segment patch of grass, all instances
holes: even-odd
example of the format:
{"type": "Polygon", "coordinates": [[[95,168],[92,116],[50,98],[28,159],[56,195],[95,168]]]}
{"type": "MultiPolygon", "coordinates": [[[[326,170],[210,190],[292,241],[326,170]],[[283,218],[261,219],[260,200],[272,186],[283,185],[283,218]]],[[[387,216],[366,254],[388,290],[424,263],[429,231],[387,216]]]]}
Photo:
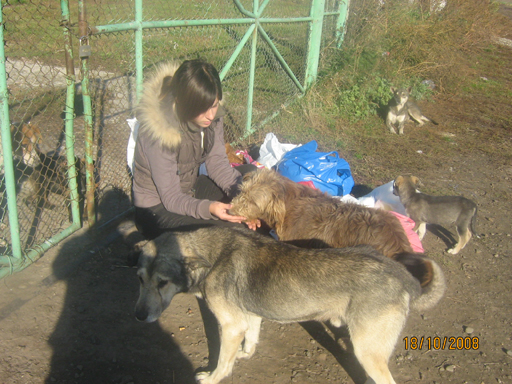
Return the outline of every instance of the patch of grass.
{"type": "Polygon", "coordinates": [[[506,161],[512,158],[511,140],[512,126],[512,79],[509,72],[510,53],[489,43],[493,36],[500,36],[510,24],[500,17],[493,4],[477,0],[451,0],[444,11],[435,15],[417,5],[406,7],[403,1],[386,0],[386,7],[378,9],[375,1],[363,0],[352,3],[345,43],[323,67],[317,85],[295,104],[290,107],[294,115],[286,114],[265,128],[294,143],[302,143],[312,139],[317,140],[322,150],[338,150],[350,163],[357,182],[375,186],[388,181],[402,173],[419,172],[440,167],[458,157],[479,153],[506,161]],[[404,136],[389,134],[385,125],[386,105],[391,96],[390,85],[401,87],[412,86],[412,95],[427,116],[433,117],[441,123],[438,127],[428,123],[421,128],[412,123],[406,124],[404,136]],[[433,88],[425,80],[433,82],[433,88]]]}

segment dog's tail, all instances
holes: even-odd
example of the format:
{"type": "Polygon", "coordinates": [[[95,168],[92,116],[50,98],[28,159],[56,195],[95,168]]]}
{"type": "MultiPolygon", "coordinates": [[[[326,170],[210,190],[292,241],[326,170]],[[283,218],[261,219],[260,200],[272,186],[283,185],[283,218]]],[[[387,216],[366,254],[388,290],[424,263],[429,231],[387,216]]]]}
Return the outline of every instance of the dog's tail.
{"type": "Polygon", "coordinates": [[[414,301],[412,305],[414,309],[420,311],[432,308],[436,305],[443,296],[446,288],[444,275],[441,269],[437,263],[421,254],[417,253],[402,253],[394,259],[402,264],[403,264],[410,273],[420,282],[421,288],[421,295],[414,301]]]}

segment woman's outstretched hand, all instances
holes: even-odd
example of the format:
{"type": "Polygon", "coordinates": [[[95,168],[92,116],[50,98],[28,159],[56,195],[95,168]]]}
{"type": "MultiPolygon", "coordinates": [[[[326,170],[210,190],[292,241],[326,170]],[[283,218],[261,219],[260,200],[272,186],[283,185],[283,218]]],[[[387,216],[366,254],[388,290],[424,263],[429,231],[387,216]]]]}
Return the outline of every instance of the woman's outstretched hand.
{"type": "Polygon", "coordinates": [[[236,216],[229,214],[229,210],[232,206],[231,204],[227,204],[219,202],[211,202],[209,209],[211,214],[215,216],[221,220],[237,223],[241,223],[247,219],[242,216],[236,216]]]}
{"type": "Polygon", "coordinates": [[[259,219],[255,219],[253,220],[247,221],[245,217],[241,216],[237,216],[229,214],[229,209],[231,209],[232,205],[219,202],[211,202],[209,209],[211,214],[222,220],[236,223],[240,223],[245,222],[249,229],[255,230],[260,227],[261,227],[261,223],[259,219]]]}

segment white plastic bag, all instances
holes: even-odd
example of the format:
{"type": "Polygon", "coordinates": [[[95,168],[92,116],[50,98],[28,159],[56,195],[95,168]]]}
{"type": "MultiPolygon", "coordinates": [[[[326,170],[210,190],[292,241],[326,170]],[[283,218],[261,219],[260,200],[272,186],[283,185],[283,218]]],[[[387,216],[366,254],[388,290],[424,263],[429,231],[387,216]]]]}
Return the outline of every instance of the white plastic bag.
{"type": "Polygon", "coordinates": [[[294,144],[281,144],[273,133],[267,133],[263,144],[261,145],[259,153],[260,156],[257,160],[257,162],[263,165],[267,168],[271,168],[282,158],[285,153],[294,148],[298,146],[294,144]]]}
{"type": "Polygon", "coordinates": [[[135,118],[131,119],[126,119],[131,131],[128,142],[127,149],[127,164],[129,168],[132,175],[133,175],[133,171],[134,153],[139,126],[139,121],[135,118]]]}
{"type": "Polygon", "coordinates": [[[368,206],[372,206],[372,202],[374,207],[396,212],[403,215],[406,215],[405,208],[401,202],[399,197],[393,194],[393,188],[394,180],[387,183],[376,188],[368,194],[358,199],[365,205],[368,206]]]}

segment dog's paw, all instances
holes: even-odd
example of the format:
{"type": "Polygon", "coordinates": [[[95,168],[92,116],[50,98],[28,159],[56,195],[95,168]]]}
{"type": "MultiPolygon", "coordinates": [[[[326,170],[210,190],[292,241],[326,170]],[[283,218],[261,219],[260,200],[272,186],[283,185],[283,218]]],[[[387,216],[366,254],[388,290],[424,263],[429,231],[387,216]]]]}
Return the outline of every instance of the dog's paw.
{"type": "Polygon", "coordinates": [[[195,377],[196,383],[201,384],[211,384],[211,380],[209,380],[211,377],[211,372],[207,371],[203,371],[205,372],[200,372],[195,375],[195,377]]]}
{"type": "Polygon", "coordinates": [[[448,249],[447,252],[454,255],[458,253],[458,252],[459,251],[454,248],[450,248],[452,249],[448,249]]]}
{"type": "Polygon", "coordinates": [[[237,353],[236,359],[247,359],[251,358],[254,354],[255,350],[255,348],[252,348],[252,350],[248,350],[240,349],[237,353]]]}
{"type": "Polygon", "coordinates": [[[238,359],[248,359],[253,356],[255,352],[256,346],[255,344],[251,345],[245,345],[245,343],[242,347],[242,345],[239,346],[236,357],[238,359]]]}

